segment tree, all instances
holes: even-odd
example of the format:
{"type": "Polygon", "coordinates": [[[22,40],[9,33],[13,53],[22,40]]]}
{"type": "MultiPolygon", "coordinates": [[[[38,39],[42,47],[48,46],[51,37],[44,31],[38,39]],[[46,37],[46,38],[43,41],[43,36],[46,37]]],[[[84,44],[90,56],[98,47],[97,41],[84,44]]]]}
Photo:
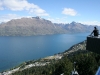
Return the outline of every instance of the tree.
{"type": "Polygon", "coordinates": [[[80,75],[95,75],[95,73],[97,69],[98,64],[97,63],[95,57],[96,56],[94,56],[90,53],[86,54],[82,54],[81,52],[81,54],[74,56],[72,60],[77,62],[77,68],[76,68],[79,74],[80,75]]]}

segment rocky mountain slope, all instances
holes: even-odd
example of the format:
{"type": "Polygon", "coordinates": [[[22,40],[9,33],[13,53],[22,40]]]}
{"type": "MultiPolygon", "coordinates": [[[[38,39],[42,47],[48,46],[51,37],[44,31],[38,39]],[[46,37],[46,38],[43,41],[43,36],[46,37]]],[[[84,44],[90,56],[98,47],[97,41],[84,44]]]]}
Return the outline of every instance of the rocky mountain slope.
{"type": "MultiPolygon", "coordinates": [[[[70,33],[78,33],[91,32],[94,28],[94,26],[92,25],[86,25],[79,23],[77,23],[73,21],[72,23],[66,24],[55,24],[61,26],[62,28],[66,30],[70,33]]],[[[98,27],[97,25],[98,29],[100,29],[99,25],[98,27]]],[[[95,26],[96,26],[96,25],[95,24],[95,26]]]]}
{"type": "Polygon", "coordinates": [[[51,21],[43,19],[39,17],[34,17],[30,18],[25,18],[17,19],[13,19],[10,21],[5,23],[1,23],[0,26],[0,36],[24,36],[39,35],[54,34],[69,33],[78,33],[87,32],[91,32],[93,30],[93,26],[90,26],[84,25],[80,23],[73,22],[69,24],[62,24],[52,23],[51,21]]]}
{"type": "Polygon", "coordinates": [[[38,35],[53,34],[62,33],[63,32],[64,34],[65,30],[64,29],[58,26],[54,27],[56,26],[50,21],[43,19],[42,19],[38,17],[33,18],[35,17],[31,18],[28,18],[14,19],[6,23],[4,23],[0,24],[0,35],[3,36],[23,36],[38,35]]]}

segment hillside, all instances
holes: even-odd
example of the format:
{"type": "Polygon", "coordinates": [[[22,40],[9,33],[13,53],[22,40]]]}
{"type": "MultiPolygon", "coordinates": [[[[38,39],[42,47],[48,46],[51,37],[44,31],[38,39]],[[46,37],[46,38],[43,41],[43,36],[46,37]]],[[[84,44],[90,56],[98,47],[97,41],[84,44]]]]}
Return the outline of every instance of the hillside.
{"type": "Polygon", "coordinates": [[[79,75],[95,75],[97,69],[100,64],[100,55],[98,54],[93,53],[86,50],[86,41],[84,41],[82,42],[77,44],[73,46],[64,52],[56,54],[57,55],[50,56],[43,58],[42,58],[38,60],[34,60],[26,62],[25,62],[17,67],[9,71],[4,72],[0,73],[2,75],[2,74],[5,75],[52,75],[56,74],[54,75],[59,75],[63,73],[66,75],[70,75],[70,74],[73,69],[73,63],[74,61],[77,62],[76,67],[77,72],[78,70],[79,75]]]}
{"type": "Polygon", "coordinates": [[[0,26],[0,36],[25,36],[40,35],[53,34],[72,33],[76,33],[91,32],[93,30],[93,26],[90,25],[90,26],[79,23],[73,22],[69,24],[64,24],[60,23],[62,24],[52,23],[51,21],[43,19],[39,17],[33,17],[31,18],[25,18],[17,19],[13,19],[10,21],[5,23],[1,23],[0,26]]]}
{"type": "Polygon", "coordinates": [[[56,26],[50,21],[36,17],[34,18],[35,17],[31,18],[28,18],[14,19],[6,23],[4,23],[0,24],[0,35],[3,36],[23,36],[38,35],[53,34],[57,34],[58,33],[66,31],[62,29],[62,28],[58,26],[54,27],[56,26]]]}
{"type": "MultiPolygon", "coordinates": [[[[95,28],[94,27],[93,25],[86,25],[79,23],[77,23],[73,21],[72,23],[66,24],[61,24],[63,23],[59,24],[56,24],[57,27],[57,25],[62,27],[64,29],[68,31],[68,33],[80,33],[89,32],[93,32],[91,31],[95,28]]],[[[100,30],[100,26],[97,26],[99,30],[100,30]]],[[[96,25],[95,24],[95,26],[96,26],[96,25]]]]}

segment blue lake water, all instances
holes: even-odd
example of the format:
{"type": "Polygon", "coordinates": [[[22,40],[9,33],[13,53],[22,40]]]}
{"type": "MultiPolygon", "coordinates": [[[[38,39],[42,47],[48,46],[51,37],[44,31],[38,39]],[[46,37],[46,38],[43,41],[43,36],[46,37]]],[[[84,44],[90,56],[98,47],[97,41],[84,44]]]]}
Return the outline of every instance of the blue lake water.
{"type": "Polygon", "coordinates": [[[48,56],[56,54],[60,52],[63,52],[69,48],[73,45],[83,41],[87,39],[85,38],[90,34],[88,33],[81,33],[79,34],[63,34],[51,35],[35,36],[15,37],[3,37],[5,36],[0,37],[0,71],[6,70],[15,66],[25,61],[36,59],[42,58],[48,56]]]}

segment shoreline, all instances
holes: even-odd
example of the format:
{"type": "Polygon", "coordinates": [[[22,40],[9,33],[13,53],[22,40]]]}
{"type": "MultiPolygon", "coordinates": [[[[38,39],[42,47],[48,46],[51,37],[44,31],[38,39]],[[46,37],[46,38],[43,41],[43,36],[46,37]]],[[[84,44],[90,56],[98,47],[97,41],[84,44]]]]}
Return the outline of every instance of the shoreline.
{"type": "Polygon", "coordinates": [[[53,60],[58,60],[62,58],[62,57],[66,55],[69,56],[73,55],[73,52],[75,54],[76,53],[83,52],[81,51],[86,51],[86,41],[87,40],[83,41],[70,47],[69,49],[64,51],[65,52],[60,53],[50,56],[45,57],[40,59],[27,61],[28,62],[22,62],[24,63],[20,64],[17,66],[6,71],[1,72],[0,75],[9,75],[15,72],[24,70],[25,69],[30,68],[36,66],[44,66],[51,63],[50,61],[53,60]]]}

